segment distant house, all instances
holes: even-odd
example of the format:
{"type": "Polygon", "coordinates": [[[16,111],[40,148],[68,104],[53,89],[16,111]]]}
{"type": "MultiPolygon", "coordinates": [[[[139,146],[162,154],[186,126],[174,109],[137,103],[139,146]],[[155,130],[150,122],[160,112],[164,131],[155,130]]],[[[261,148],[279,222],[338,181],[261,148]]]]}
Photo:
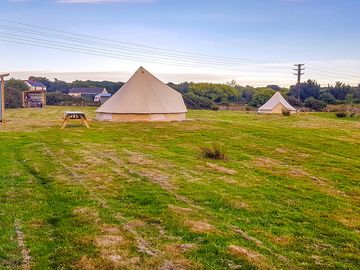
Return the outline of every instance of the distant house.
{"type": "Polygon", "coordinates": [[[68,93],[70,96],[77,97],[88,97],[95,98],[95,96],[103,94],[108,94],[107,90],[104,88],[71,88],[68,93]]]}
{"type": "Polygon", "coordinates": [[[42,108],[46,106],[46,94],[47,88],[43,83],[29,79],[25,81],[25,83],[28,87],[29,89],[28,90],[23,92],[23,107],[27,108],[32,107],[37,107],[42,108]]]}
{"type": "Polygon", "coordinates": [[[30,91],[35,91],[42,90],[46,91],[47,89],[45,85],[43,83],[29,79],[30,80],[26,80],[25,83],[28,86],[30,91]]]}

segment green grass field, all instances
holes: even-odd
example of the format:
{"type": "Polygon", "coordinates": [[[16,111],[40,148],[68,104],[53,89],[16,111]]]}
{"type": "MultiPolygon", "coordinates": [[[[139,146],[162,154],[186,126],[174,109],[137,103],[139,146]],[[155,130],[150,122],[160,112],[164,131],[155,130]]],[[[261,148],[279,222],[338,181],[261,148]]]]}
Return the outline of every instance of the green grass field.
{"type": "MultiPolygon", "coordinates": [[[[7,122],[0,130],[0,269],[283,269],[359,269],[360,263],[360,118],[337,119],[334,114],[320,113],[289,117],[260,115],[231,111],[189,111],[189,121],[181,123],[105,123],[92,121],[90,129],[83,128],[78,122],[71,123],[64,131],[59,129],[60,119],[66,107],[51,107],[42,111],[29,109],[8,110],[6,114],[7,122]],[[214,161],[203,158],[198,148],[220,142],[224,147],[228,158],[224,161],[214,161]]],[[[94,117],[94,108],[81,108],[90,118],[94,117]]]]}

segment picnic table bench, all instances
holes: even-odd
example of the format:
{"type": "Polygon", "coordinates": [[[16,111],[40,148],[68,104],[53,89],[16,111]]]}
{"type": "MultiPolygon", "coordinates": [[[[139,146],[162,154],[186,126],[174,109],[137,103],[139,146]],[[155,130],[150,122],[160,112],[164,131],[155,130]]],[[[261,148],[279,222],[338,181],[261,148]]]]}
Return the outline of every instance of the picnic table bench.
{"type": "Polygon", "coordinates": [[[88,128],[90,127],[86,117],[85,113],[78,111],[65,111],[63,120],[61,124],[61,129],[64,129],[66,126],[68,121],[72,119],[78,119],[82,120],[82,123],[88,128]]]}

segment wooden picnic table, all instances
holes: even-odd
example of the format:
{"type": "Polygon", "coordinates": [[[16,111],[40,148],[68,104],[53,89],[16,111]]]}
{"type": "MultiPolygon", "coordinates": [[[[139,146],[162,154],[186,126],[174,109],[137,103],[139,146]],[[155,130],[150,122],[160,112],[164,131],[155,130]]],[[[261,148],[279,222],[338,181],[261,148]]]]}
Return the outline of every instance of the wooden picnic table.
{"type": "Polygon", "coordinates": [[[88,128],[90,127],[86,117],[85,113],[78,111],[65,111],[63,120],[61,124],[61,129],[64,129],[66,126],[68,121],[72,119],[77,119],[82,120],[82,123],[88,128]]]}

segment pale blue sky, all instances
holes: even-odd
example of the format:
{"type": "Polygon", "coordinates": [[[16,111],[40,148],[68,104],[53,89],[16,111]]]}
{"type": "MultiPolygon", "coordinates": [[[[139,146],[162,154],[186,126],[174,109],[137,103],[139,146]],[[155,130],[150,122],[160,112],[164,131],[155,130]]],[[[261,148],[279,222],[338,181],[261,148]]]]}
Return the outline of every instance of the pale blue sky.
{"type": "MultiPolygon", "coordinates": [[[[233,68],[217,68],[212,65],[202,65],[194,67],[158,64],[119,58],[113,58],[68,52],[4,42],[4,37],[0,35],[1,60],[0,71],[10,71],[14,76],[23,77],[34,74],[69,80],[76,79],[98,79],[125,80],[139,65],[143,65],[164,80],[177,82],[186,80],[203,81],[228,81],[233,78],[242,84],[263,85],[270,83],[289,85],[295,81],[292,71],[292,63],[305,62],[307,67],[304,79],[313,78],[324,84],[340,80],[355,84],[360,83],[360,52],[359,48],[360,40],[360,1],[354,0],[225,0],[221,1],[203,0],[138,0],[42,0],[0,0],[0,18],[18,22],[73,32],[98,37],[99,43],[104,39],[108,39],[157,47],[226,57],[256,60],[254,64],[240,64],[233,68]]],[[[0,34],[20,34],[0,27],[0,34]]],[[[0,21],[1,26],[20,26],[8,22],[0,21]]]]}

